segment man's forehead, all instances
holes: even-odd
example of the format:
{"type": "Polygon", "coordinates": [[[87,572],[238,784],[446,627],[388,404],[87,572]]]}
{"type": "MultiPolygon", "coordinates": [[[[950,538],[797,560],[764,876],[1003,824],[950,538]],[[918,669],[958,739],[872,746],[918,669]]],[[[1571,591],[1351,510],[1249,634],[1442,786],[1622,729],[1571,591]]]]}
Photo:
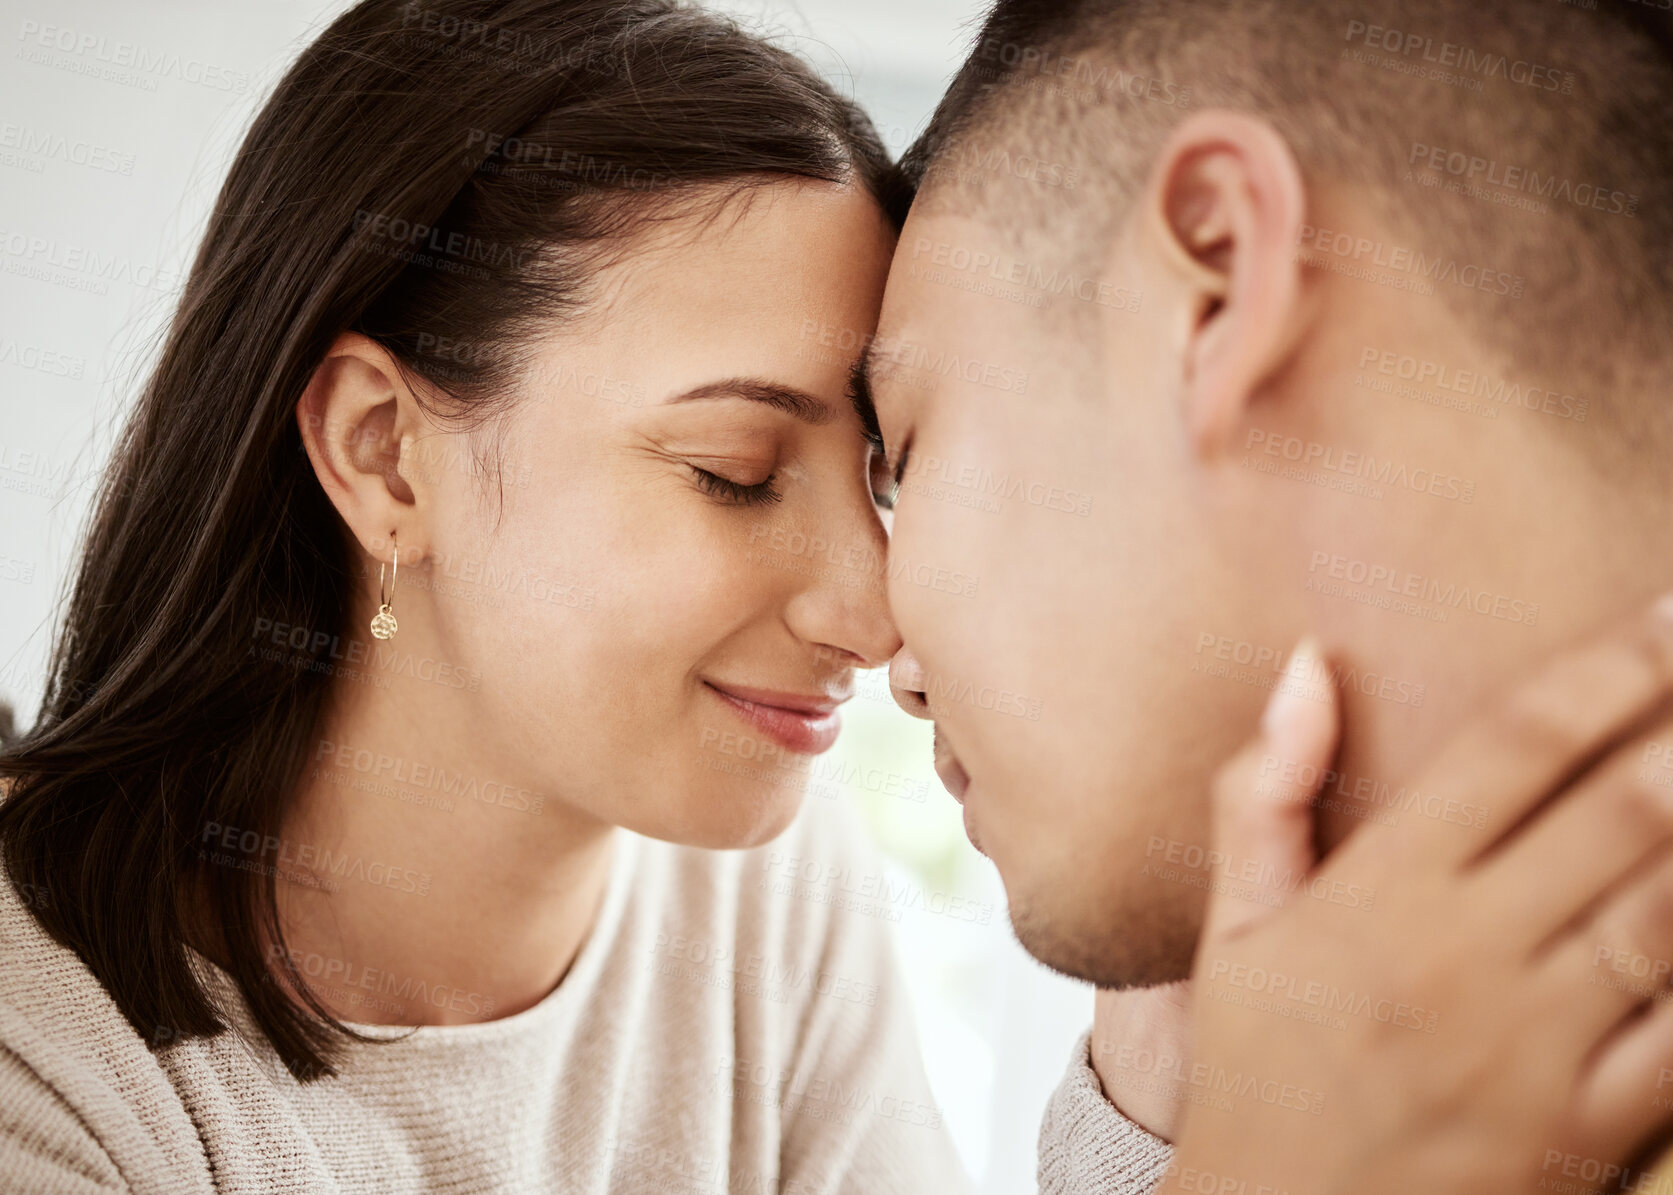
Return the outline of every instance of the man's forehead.
{"type": "Polygon", "coordinates": [[[939,205],[926,211],[915,206],[909,214],[897,243],[891,266],[890,281],[894,280],[896,273],[916,263],[921,267],[928,260],[936,258],[974,258],[984,254],[993,257],[1016,252],[1015,237],[993,221],[939,205]]]}
{"type": "Polygon", "coordinates": [[[986,222],[953,212],[939,211],[924,213],[915,207],[906,222],[891,261],[878,328],[879,338],[897,337],[912,329],[931,330],[950,318],[958,308],[967,306],[971,293],[957,285],[958,276],[974,263],[997,259],[1001,235],[986,222]]]}

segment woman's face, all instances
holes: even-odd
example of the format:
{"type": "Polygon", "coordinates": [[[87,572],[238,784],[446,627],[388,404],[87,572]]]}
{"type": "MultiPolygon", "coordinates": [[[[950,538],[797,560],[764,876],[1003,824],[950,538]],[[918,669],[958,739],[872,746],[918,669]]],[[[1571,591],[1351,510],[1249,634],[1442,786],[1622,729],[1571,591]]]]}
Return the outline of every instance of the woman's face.
{"type": "Polygon", "coordinates": [[[467,713],[472,746],[522,774],[527,788],[597,818],[657,837],[704,846],[746,846],[775,836],[797,811],[811,757],[831,746],[856,669],[884,665],[899,645],[883,596],[886,527],[871,485],[881,473],[847,393],[848,370],[874,327],[894,238],[874,199],[849,186],[774,184],[731,204],[715,219],[670,225],[604,275],[588,311],[538,338],[514,407],[473,442],[505,465],[486,497],[472,471],[454,467],[428,475],[430,554],[418,583],[442,653],[481,674],[467,713]]]}

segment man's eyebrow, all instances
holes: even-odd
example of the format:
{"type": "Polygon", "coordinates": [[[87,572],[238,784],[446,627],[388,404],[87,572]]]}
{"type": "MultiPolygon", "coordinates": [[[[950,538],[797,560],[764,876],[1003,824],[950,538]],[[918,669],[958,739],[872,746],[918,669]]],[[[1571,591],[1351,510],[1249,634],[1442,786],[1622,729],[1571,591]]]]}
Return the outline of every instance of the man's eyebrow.
{"type": "Polygon", "coordinates": [[[885,448],[872,391],[873,349],[876,342],[872,340],[851,368],[849,376],[848,393],[854,409],[860,420],[867,440],[880,452],[885,448]]]}
{"type": "Polygon", "coordinates": [[[668,399],[668,403],[733,398],[740,398],[772,407],[808,424],[819,425],[830,421],[835,416],[830,407],[818,397],[801,390],[760,379],[739,377],[720,380],[699,386],[668,399]]]}

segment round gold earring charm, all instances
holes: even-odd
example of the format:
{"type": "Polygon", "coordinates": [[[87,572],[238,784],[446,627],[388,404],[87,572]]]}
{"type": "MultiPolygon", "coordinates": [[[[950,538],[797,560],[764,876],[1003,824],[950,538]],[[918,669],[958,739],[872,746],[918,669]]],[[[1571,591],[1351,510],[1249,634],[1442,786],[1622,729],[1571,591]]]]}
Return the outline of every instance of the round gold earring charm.
{"type": "MultiPolygon", "coordinates": [[[[384,564],[380,561],[380,606],[370,623],[370,630],[373,636],[380,640],[387,640],[393,637],[399,626],[392,610],[392,602],[396,583],[398,579],[398,547],[394,553],[394,560],[391,576],[389,594],[385,597],[383,588],[384,576],[384,564]]],[[[392,531],[391,539],[394,546],[394,535],[392,531]]]]}
{"type": "Polygon", "coordinates": [[[370,629],[373,636],[381,640],[387,640],[392,638],[398,628],[398,624],[388,604],[383,604],[370,622],[370,629]]]}

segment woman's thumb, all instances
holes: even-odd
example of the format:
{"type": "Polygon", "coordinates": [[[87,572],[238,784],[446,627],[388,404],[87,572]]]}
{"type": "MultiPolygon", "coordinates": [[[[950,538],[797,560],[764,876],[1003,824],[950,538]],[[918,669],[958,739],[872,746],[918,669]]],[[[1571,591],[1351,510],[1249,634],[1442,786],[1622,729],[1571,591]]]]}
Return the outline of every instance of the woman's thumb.
{"type": "Polygon", "coordinates": [[[1335,758],[1340,730],[1339,707],[1334,684],[1318,643],[1309,635],[1292,651],[1263,714],[1260,730],[1219,772],[1214,783],[1212,840],[1216,863],[1205,926],[1206,936],[1225,937],[1251,928],[1280,908],[1303,882],[1315,863],[1313,803],[1335,758]]]}

